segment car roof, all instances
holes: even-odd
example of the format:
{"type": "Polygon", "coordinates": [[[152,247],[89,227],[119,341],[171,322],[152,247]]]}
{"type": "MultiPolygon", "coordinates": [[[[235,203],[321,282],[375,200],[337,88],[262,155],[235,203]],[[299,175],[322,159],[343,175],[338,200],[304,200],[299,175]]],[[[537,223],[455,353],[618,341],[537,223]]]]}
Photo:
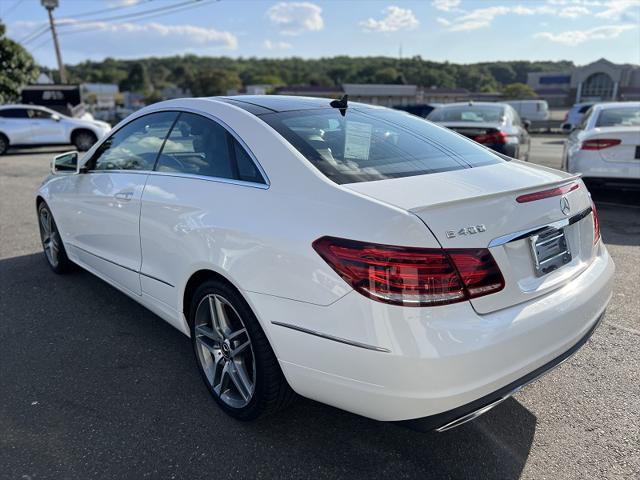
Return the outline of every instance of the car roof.
{"type": "Polygon", "coordinates": [[[467,106],[471,107],[478,106],[490,106],[505,107],[510,105],[504,103],[492,102],[457,102],[455,103],[451,103],[441,104],[437,109],[441,109],[449,107],[454,107],[467,106]]]}
{"type": "Polygon", "coordinates": [[[299,96],[277,95],[239,95],[233,96],[214,97],[214,99],[235,105],[257,115],[268,113],[301,110],[324,108],[331,108],[329,104],[334,99],[328,98],[306,97],[299,96]]]}
{"type": "Polygon", "coordinates": [[[640,102],[609,102],[605,103],[597,103],[593,105],[594,109],[600,110],[612,108],[629,107],[635,107],[640,108],[640,102]]]}

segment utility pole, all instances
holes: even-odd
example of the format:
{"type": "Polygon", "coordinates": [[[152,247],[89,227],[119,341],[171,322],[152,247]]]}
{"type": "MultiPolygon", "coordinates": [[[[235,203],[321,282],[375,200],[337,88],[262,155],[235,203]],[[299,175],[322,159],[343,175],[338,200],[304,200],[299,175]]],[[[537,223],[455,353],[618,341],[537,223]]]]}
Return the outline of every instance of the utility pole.
{"type": "Polygon", "coordinates": [[[54,46],[59,70],[60,80],[63,85],[67,83],[66,71],[63,63],[54,20],[52,15],[53,10],[59,6],[59,0],[41,0],[41,4],[47,9],[50,25],[50,28],[52,33],[54,46]]]}

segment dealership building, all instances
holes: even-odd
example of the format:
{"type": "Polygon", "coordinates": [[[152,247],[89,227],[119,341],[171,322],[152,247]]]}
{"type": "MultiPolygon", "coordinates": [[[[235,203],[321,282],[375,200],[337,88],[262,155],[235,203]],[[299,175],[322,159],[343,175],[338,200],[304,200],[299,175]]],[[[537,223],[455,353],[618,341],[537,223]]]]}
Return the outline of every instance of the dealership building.
{"type": "Polygon", "coordinates": [[[563,72],[537,72],[528,74],[527,84],[535,90],[539,97],[548,101],[550,106],[569,106],[575,103],[584,102],[607,101],[640,100],[640,66],[628,64],[615,64],[603,58],[595,62],[563,72]]]}

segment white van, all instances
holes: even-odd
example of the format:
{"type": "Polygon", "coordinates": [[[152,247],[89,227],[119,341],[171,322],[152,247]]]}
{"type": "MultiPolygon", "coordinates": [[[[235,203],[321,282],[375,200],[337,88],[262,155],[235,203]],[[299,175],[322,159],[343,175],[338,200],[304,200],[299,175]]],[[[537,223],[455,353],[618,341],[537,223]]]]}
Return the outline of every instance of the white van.
{"type": "Polygon", "coordinates": [[[550,119],[548,102],[544,100],[510,100],[505,102],[510,105],[517,111],[521,118],[531,121],[545,121],[550,119]]]}

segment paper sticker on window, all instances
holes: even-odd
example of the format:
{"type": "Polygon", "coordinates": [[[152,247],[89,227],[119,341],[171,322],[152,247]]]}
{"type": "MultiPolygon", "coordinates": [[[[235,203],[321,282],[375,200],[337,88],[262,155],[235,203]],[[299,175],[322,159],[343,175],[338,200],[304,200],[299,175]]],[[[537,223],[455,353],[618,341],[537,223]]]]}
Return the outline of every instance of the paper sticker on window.
{"type": "Polygon", "coordinates": [[[345,141],[344,158],[364,160],[368,160],[372,134],[372,125],[368,123],[357,122],[353,121],[347,121],[346,124],[345,141]]]}

